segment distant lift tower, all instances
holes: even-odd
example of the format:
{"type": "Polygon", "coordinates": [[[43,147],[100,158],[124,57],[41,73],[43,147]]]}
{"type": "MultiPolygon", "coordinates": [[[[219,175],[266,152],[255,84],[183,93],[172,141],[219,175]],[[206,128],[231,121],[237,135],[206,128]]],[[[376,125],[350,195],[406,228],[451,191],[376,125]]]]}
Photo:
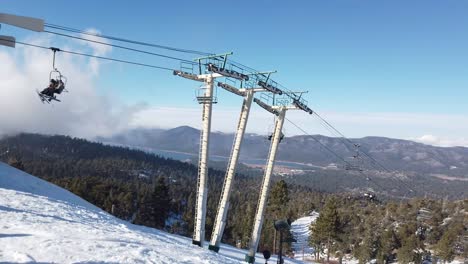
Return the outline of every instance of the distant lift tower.
{"type": "Polygon", "coordinates": [[[213,55],[196,59],[198,63],[193,65],[198,66],[198,75],[192,72],[182,71],[174,71],[174,75],[197,81],[204,82],[204,86],[201,93],[197,95],[198,102],[203,105],[202,122],[202,128],[200,136],[200,146],[198,170],[197,195],[195,213],[195,225],[192,243],[202,247],[205,239],[205,230],[206,208],[208,192],[207,184],[208,170],[208,158],[209,140],[211,128],[211,119],[213,99],[213,88],[215,79],[221,77],[228,77],[242,80],[248,78],[248,76],[234,71],[225,69],[227,57],[233,53],[225,53],[227,54],[213,55]]]}
{"type": "MultiPolygon", "coordinates": [[[[287,109],[288,110],[302,110],[312,115],[313,111],[309,108],[308,108],[304,100],[294,94],[286,95],[287,99],[279,100],[283,103],[276,105],[273,99],[273,105],[270,105],[256,98],[254,100],[257,104],[267,111],[277,116],[277,117],[273,134],[271,138],[271,144],[269,152],[262,185],[256,212],[253,231],[250,240],[249,252],[245,257],[245,261],[249,263],[255,263],[255,256],[260,238],[269,191],[271,183],[271,178],[278,147],[282,137],[282,129],[287,109]]],[[[267,82],[259,82],[259,85],[276,95],[281,95],[285,93],[275,85],[267,82]]]]}
{"type": "MultiPolygon", "coordinates": [[[[243,103],[234,140],[228,165],[226,172],[223,186],[219,204],[209,247],[209,249],[218,252],[220,248],[221,240],[224,232],[229,204],[230,195],[240,152],[242,142],[248,120],[250,110],[254,95],[257,92],[263,92],[267,91],[263,87],[253,88],[240,88],[240,89],[225,83],[218,82],[218,86],[237,95],[244,97],[243,103]]],[[[274,73],[275,72],[259,72],[251,75],[262,75],[274,73]]]]}

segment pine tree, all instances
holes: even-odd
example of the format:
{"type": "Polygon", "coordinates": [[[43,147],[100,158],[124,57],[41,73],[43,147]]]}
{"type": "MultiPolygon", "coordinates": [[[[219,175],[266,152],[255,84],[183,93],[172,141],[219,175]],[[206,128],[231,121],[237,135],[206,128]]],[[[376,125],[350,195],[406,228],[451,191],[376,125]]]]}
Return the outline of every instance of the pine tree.
{"type": "Polygon", "coordinates": [[[166,181],[164,177],[159,177],[155,185],[154,190],[152,194],[151,201],[153,209],[152,214],[153,221],[155,226],[159,228],[163,228],[165,226],[165,222],[170,212],[171,205],[170,202],[169,189],[167,185],[166,186],[166,181]]]}
{"type": "Polygon", "coordinates": [[[289,201],[289,192],[287,183],[283,180],[281,180],[278,182],[272,187],[270,196],[268,200],[268,204],[269,208],[268,209],[274,218],[278,219],[286,216],[288,212],[285,212],[285,210],[289,201]]]}
{"type": "Polygon", "coordinates": [[[332,244],[338,240],[340,232],[340,227],[339,216],[337,208],[337,203],[336,199],[332,196],[326,203],[315,223],[312,225],[311,230],[312,231],[310,243],[320,249],[325,246],[327,250],[327,261],[329,261],[330,253],[332,244]]]}
{"type": "Polygon", "coordinates": [[[441,238],[435,247],[436,254],[439,258],[445,262],[450,262],[454,259],[455,255],[455,244],[459,235],[461,237],[464,231],[464,226],[460,223],[455,223],[450,225],[447,231],[443,234],[441,238]]]}
{"type": "Polygon", "coordinates": [[[410,236],[403,240],[402,247],[399,249],[397,254],[398,262],[403,264],[407,264],[411,262],[419,263],[420,259],[419,257],[420,257],[418,253],[417,253],[419,248],[417,238],[415,235],[410,235],[410,236]]]}
{"type": "Polygon", "coordinates": [[[392,260],[392,254],[393,250],[397,248],[397,238],[395,232],[390,228],[383,232],[381,237],[379,241],[380,241],[380,246],[377,257],[377,261],[380,263],[387,263],[392,260]]]}

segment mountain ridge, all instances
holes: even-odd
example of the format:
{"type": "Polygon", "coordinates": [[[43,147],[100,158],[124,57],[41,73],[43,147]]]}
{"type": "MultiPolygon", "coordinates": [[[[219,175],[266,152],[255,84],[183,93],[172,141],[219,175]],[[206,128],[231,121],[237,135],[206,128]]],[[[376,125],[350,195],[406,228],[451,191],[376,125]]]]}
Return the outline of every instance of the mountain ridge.
{"type": "MultiPolygon", "coordinates": [[[[277,160],[314,164],[320,166],[327,166],[333,163],[345,163],[327,150],[329,148],[349,163],[357,163],[364,168],[376,170],[382,170],[403,171],[423,173],[433,173],[468,178],[468,147],[438,147],[408,140],[374,136],[349,139],[353,142],[360,145],[360,155],[363,159],[358,162],[352,158],[356,153],[356,149],[346,140],[342,138],[336,138],[320,135],[295,135],[284,139],[279,148],[277,160]],[[373,160],[368,158],[366,154],[372,157],[385,167],[384,169],[373,160]]],[[[151,133],[152,129],[136,129],[108,138],[99,138],[96,140],[153,149],[166,150],[197,154],[199,149],[199,130],[188,126],[182,126],[157,133],[151,133]]],[[[269,147],[269,142],[265,136],[250,133],[245,135],[241,151],[241,160],[258,159],[266,159],[269,147]]],[[[210,154],[227,157],[230,155],[234,133],[227,133],[211,132],[210,154]]]]}

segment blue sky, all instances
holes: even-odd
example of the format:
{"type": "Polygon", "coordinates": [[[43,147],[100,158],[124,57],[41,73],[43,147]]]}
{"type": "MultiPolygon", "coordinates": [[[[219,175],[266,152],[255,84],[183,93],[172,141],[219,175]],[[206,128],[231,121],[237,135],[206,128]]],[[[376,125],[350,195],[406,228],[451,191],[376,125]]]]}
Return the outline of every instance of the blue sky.
{"type": "MultiPolygon", "coordinates": [[[[414,115],[428,117],[432,115],[447,117],[468,115],[468,2],[463,1],[237,1],[40,1],[2,1],[0,12],[43,18],[46,22],[81,29],[94,28],[106,34],[183,48],[212,52],[234,51],[233,59],[260,70],[279,70],[274,79],[293,90],[310,90],[306,97],[312,109],[332,115],[342,113],[414,115]]],[[[114,93],[128,103],[144,102],[156,107],[198,107],[193,101],[195,83],[174,77],[168,72],[109,63],[104,63],[98,79],[100,89],[114,93]]],[[[427,126],[413,133],[381,133],[386,136],[409,138],[430,134],[441,137],[465,137],[467,131],[459,131],[461,127],[445,128],[427,126]]],[[[145,56],[113,49],[107,56],[178,68],[178,63],[149,56],[145,56]]],[[[237,109],[241,99],[222,92],[219,107],[237,109]]],[[[20,40],[38,35],[3,25],[0,34],[15,35],[20,40]]],[[[344,130],[353,136],[370,135],[374,132],[368,123],[361,131],[343,124],[344,130]]],[[[194,55],[161,52],[190,59],[194,55]]],[[[54,38],[53,45],[65,45],[64,39],[54,38]]]]}

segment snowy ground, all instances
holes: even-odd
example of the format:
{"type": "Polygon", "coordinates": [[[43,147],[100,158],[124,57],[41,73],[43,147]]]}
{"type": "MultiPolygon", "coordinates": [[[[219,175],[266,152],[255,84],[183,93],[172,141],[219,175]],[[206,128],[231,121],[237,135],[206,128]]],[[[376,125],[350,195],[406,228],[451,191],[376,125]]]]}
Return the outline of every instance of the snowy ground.
{"type": "Polygon", "coordinates": [[[291,231],[293,235],[297,242],[291,244],[294,252],[295,259],[300,260],[307,259],[311,259],[312,255],[314,251],[308,244],[308,240],[310,235],[310,231],[309,228],[311,223],[315,222],[315,221],[319,215],[318,213],[314,211],[308,216],[303,217],[298,219],[291,224],[291,231]]]}
{"type": "MultiPolygon", "coordinates": [[[[167,233],[154,229],[130,224],[114,217],[65,190],[42,180],[0,163],[0,262],[83,263],[243,263],[246,251],[229,246],[223,245],[219,254],[191,245],[191,239],[167,233]]],[[[259,253],[256,258],[257,263],[266,263],[259,253]]],[[[302,263],[294,260],[288,260],[284,263],[302,263]]],[[[268,263],[276,263],[276,259],[272,258],[268,263]]]]}

